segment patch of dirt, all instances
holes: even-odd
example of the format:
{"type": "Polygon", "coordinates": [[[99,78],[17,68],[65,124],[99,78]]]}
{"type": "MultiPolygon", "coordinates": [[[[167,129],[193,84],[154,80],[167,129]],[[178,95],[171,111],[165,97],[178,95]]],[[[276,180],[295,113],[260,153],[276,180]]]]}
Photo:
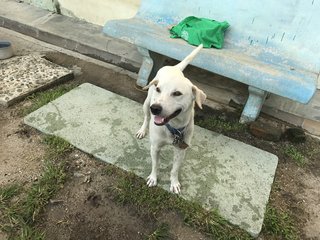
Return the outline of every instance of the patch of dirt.
{"type": "Polygon", "coordinates": [[[320,181],[319,177],[317,177],[304,173],[300,176],[303,178],[302,184],[303,182],[303,191],[298,194],[298,198],[302,204],[302,210],[303,208],[307,214],[308,212],[308,218],[307,218],[304,226],[305,232],[306,237],[310,239],[320,239],[320,181]]]}
{"type": "Polygon", "coordinates": [[[46,231],[47,239],[53,240],[76,239],[80,240],[91,239],[105,239],[116,240],[121,239],[125,240],[138,239],[144,239],[154,231],[161,222],[170,224],[171,234],[174,239],[205,239],[205,237],[191,228],[184,225],[182,220],[176,213],[167,213],[157,219],[142,215],[134,208],[127,205],[121,205],[114,200],[107,189],[116,186],[116,179],[105,174],[104,170],[105,163],[100,162],[79,151],[75,150],[69,155],[69,163],[71,163],[71,173],[72,175],[62,190],[61,190],[47,207],[42,217],[45,223],[40,226],[46,231]],[[188,235],[191,238],[183,238],[188,235]]]}
{"type": "Polygon", "coordinates": [[[116,72],[106,68],[93,63],[77,59],[71,56],[56,52],[50,52],[46,53],[46,59],[47,59],[55,63],[71,69],[81,69],[81,74],[77,75],[76,79],[79,83],[84,82],[88,82],[123,96],[125,96],[135,101],[142,103],[147,95],[147,92],[140,89],[136,88],[134,80],[128,76],[124,74],[120,74],[116,72]]]}
{"type": "MultiPolygon", "coordinates": [[[[67,160],[70,165],[69,172],[70,177],[64,187],[50,202],[43,213],[38,226],[46,232],[46,239],[143,239],[155,230],[158,225],[164,222],[170,224],[170,232],[175,239],[206,239],[206,236],[185,225],[179,215],[175,213],[162,213],[158,220],[140,214],[138,210],[126,205],[119,205],[108,193],[107,188],[114,186],[115,179],[102,173],[104,164],[77,150],[70,153],[67,160]]],[[[309,154],[320,147],[319,141],[308,137],[306,143],[294,145],[309,157],[306,167],[301,168],[290,160],[283,152],[283,148],[287,143],[283,141],[275,143],[257,139],[244,130],[239,132],[223,132],[223,134],[275,154],[279,157],[279,163],[274,184],[270,198],[271,205],[288,212],[292,215],[300,235],[300,239],[319,239],[320,220],[319,216],[320,210],[319,182],[320,176],[320,153],[309,154]]],[[[41,133],[24,125],[22,119],[18,113],[29,103],[26,101],[5,109],[0,109],[0,186],[15,182],[29,184],[37,180],[41,174],[45,148],[41,141],[41,133]]],[[[59,53],[49,53],[47,58],[58,64],[71,68],[77,67],[81,70],[82,74],[76,76],[75,83],[89,82],[142,103],[147,93],[136,90],[133,79],[97,65],[59,53]]],[[[206,110],[203,118],[212,114],[224,114],[220,112],[211,112],[206,110]]],[[[260,239],[270,239],[262,233],[260,239]]],[[[236,118],[233,114],[231,118],[236,118]]]]}
{"type": "Polygon", "coordinates": [[[152,231],[155,224],[135,214],[130,208],[117,205],[107,194],[106,189],[114,184],[114,180],[103,173],[103,164],[78,151],[75,151],[70,154],[70,162],[72,166],[71,177],[67,182],[62,190],[59,192],[48,206],[42,217],[45,221],[41,227],[46,231],[47,239],[55,239],[59,240],[72,239],[141,239],[152,231]]]}
{"type": "Polygon", "coordinates": [[[6,109],[0,108],[0,186],[11,183],[30,183],[37,180],[41,174],[42,170],[41,169],[43,157],[45,152],[43,147],[40,143],[40,137],[35,130],[23,124],[23,120],[17,115],[17,110],[23,108],[23,106],[6,109]]]}

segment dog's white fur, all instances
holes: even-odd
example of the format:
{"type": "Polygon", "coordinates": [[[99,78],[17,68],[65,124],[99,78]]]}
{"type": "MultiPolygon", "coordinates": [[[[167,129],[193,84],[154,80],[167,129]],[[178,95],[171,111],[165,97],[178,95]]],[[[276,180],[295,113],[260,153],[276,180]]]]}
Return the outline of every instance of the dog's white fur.
{"type": "MultiPolygon", "coordinates": [[[[162,147],[167,144],[172,144],[174,138],[165,125],[160,126],[155,124],[155,116],[150,113],[150,106],[156,105],[162,107],[162,111],[159,115],[163,118],[170,116],[179,109],[182,111],[175,117],[169,120],[169,124],[173,127],[177,129],[185,127],[184,132],[184,142],[190,145],[191,139],[193,135],[194,125],[194,103],[196,102],[201,109],[202,105],[206,98],[204,92],[192,84],[190,80],[184,77],[183,70],[201,49],[203,45],[201,45],[197,48],[181,62],[174,66],[166,66],[160,69],[154,79],[144,88],[148,90],[148,94],[143,106],[144,116],[144,121],[140,129],[136,134],[137,138],[142,139],[146,134],[149,122],[150,120],[149,129],[151,147],[152,169],[151,173],[147,179],[147,185],[150,187],[157,185],[157,178],[159,163],[159,152],[162,147]]],[[[171,182],[170,191],[176,193],[180,193],[181,187],[178,178],[178,173],[182,162],[185,156],[186,149],[175,147],[174,150],[174,154],[173,165],[170,178],[171,182]]]]}

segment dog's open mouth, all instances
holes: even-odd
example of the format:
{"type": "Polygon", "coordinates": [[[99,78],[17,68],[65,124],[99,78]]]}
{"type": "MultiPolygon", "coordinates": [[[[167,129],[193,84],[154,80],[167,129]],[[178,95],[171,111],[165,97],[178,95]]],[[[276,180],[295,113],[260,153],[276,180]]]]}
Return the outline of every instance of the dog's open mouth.
{"type": "Polygon", "coordinates": [[[154,123],[159,126],[161,126],[169,122],[170,120],[179,115],[182,110],[183,109],[179,109],[174,112],[174,113],[167,117],[156,115],[155,115],[154,119],[154,123]]]}

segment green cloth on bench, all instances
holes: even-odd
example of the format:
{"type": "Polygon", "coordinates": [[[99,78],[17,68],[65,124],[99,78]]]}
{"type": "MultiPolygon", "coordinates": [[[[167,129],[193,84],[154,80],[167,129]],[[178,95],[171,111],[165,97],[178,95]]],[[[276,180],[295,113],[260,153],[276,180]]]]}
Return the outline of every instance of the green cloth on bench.
{"type": "Polygon", "coordinates": [[[177,25],[170,28],[171,38],[181,38],[187,41],[189,44],[198,46],[202,43],[205,48],[209,48],[214,47],[219,49],[222,48],[224,41],[224,33],[226,29],[230,26],[228,22],[224,21],[225,22],[220,22],[213,20],[205,18],[198,18],[193,16],[189,16],[183,20],[177,25]]]}

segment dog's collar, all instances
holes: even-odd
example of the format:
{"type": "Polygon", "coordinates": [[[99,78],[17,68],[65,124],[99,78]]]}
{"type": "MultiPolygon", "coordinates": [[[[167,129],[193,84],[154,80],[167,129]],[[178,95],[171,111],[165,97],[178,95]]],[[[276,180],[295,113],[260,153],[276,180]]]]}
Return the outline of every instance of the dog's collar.
{"type": "Polygon", "coordinates": [[[165,124],[165,125],[172,135],[177,136],[182,138],[183,136],[183,132],[185,128],[186,127],[179,128],[177,129],[173,127],[168,123],[165,124]]]}
{"type": "Polygon", "coordinates": [[[182,149],[186,149],[188,146],[188,144],[184,142],[184,133],[185,127],[179,128],[177,129],[173,127],[167,123],[165,125],[170,132],[173,136],[173,145],[182,149]]]}

